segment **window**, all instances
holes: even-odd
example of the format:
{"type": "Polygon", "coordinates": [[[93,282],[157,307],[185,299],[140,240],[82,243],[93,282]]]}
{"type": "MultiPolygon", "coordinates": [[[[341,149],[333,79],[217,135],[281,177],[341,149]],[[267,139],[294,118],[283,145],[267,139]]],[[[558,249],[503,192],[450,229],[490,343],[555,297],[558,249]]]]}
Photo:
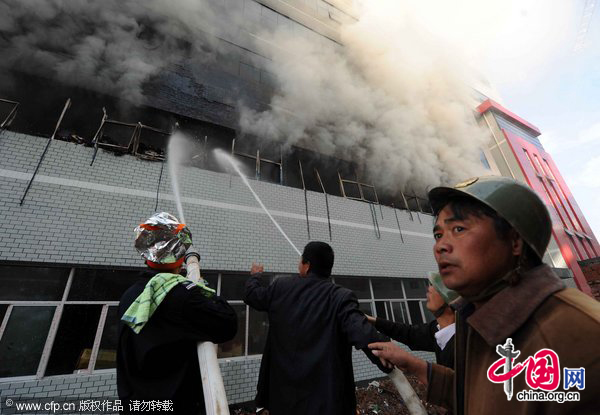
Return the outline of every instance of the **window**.
{"type": "Polygon", "coordinates": [[[143,159],[152,160],[165,160],[166,150],[170,133],[162,130],[139,123],[138,126],[133,144],[133,154],[143,159]]]}
{"type": "Polygon", "coordinates": [[[0,339],[0,377],[68,374],[115,367],[118,323],[117,310],[118,301],[126,289],[136,281],[139,271],[97,269],[0,265],[0,323],[6,318],[6,326],[0,339]]]}
{"type": "Polygon", "coordinates": [[[104,269],[86,269],[76,269],[67,300],[72,301],[119,301],[123,293],[139,279],[140,270],[128,271],[104,269]]]}
{"type": "Polygon", "coordinates": [[[0,300],[21,301],[60,301],[62,297],[68,278],[70,270],[66,268],[29,267],[9,266],[0,266],[0,300]]]}
{"type": "Polygon", "coordinates": [[[0,377],[10,377],[32,375],[36,374],[56,307],[52,306],[17,306],[12,307],[5,330],[0,341],[0,377]]]}
{"type": "Polygon", "coordinates": [[[231,304],[237,315],[238,319],[238,329],[234,338],[226,343],[219,344],[217,354],[219,358],[242,356],[246,354],[245,346],[246,324],[246,311],[248,307],[240,301],[239,303],[231,304]]]}
{"type": "MultiPolygon", "coordinates": [[[[339,170],[338,175],[342,196],[351,199],[359,200],[374,203],[379,203],[376,190],[374,185],[360,182],[355,171],[352,176],[354,179],[343,178],[339,170]]],[[[345,175],[343,177],[349,177],[351,176],[345,175]]]]}
{"type": "Polygon", "coordinates": [[[101,121],[100,126],[92,140],[96,149],[99,147],[112,148],[110,149],[126,152],[130,149],[134,139],[137,133],[138,125],[137,123],[127,123],[109,119],[106,110],[103,108],[104,115],[101,121]]]}
{"type": "Polygon", "coordinates": [[[482,164],[487,170],[491,170],[491,167],[487,158],[483,150],[480,150],[480,160],[482,164]]]}
{"type": "Polygon", "coordinates": [[[409,279],[404,279],[404,286],[407,298],[422,298],[426,297],[428,281],[426,279],[413,278],[409,279]]]}
{"type": "Polygon", "coordinates": [[[424,322],[421,311],[420,302],[418,301],[407,301],[407,303],[411,320],[411,324],[421,324],[424,322]]]}
{"type": "Polygon", "coordinates": [[[283,158],[281,146],[265,142],[261,142],[253,137],[246,136],[242,138],[232,140],[232,155],[243,165],[242,172],[248,177],[272,183],[283,184],[283,158]]]}
{"type": "Polygon", "coordinates": [[[373,278],[371,281],[373,288],[374,297],[384,299],[382,298],[389,299],[404,298],[404,295],[402,287],[402,280],[398,278],[373,278]]]}
{"type": "MultiPolygon", "coordinates": [[[[115,368],[118,339],[118,302],[124,291],[138,279],[139,270],[99,269],[0,265],[0,328],[0,377],[43,376],[70,374],[115,368]],[[34,285],[36,290],[26,289],[34,285]]],[[[335,283],[353,290],[359,299],[359,309],[366,314],[379,316],[396,322],[411,323],[423,322],[423,314],[430,318],[424,308],[426,283],[423,279],[375,278],[339,276],[334,278],[335,283]]],[[[230,303],[238,315],[238,331],[234,339],[218,346],[218,358],[240,357],[261,354],[264,349],[269,327],[268,315],[250,308],[243,303],[247,274],[209,272],[202,275],[208,284],[230,303]]],[[[264,275],[262,282],[267,287],[275,276],[264,275]]]]}
{"type": "Polygon", "coordinates": [[[89,366],[100,315],[102,309],[102,305],[65,305],[63,311],[45,375],[54,375],[76,373],[83,370],[87,371],[89,366]]]}
{"type": "Polygon", "coordinates": [[[8,128],[16,115],[19,104],[18,102],[10,101],[11,100],[0,99],[0,129],[8,128]]]}
{"type": "Polygon", "coordinates": [[[355,277],[335,277],[334,280],[335,283],[351,290],[356,294],[357,298],[362,299],[371,299],[371,293],[369,285],[369,280],[365,278],[355,277]]]}

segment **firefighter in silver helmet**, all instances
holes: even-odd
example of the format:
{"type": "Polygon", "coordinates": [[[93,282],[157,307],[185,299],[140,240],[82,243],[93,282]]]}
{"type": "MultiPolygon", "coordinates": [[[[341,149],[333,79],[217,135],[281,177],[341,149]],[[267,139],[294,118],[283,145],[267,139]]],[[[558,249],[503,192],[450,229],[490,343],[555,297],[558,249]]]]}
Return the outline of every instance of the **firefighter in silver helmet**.
{"type": "Polygon", "coordinates": [[[462,296],[452,304],[457,307],[456,319],[455,370],[423,361],[394,346],[376,343],[369,345],[382,360],[413,373],[428,386],[427,400],[453,409],[453,414],[596,414],[600,405],[597,392],[600,384],[600,304],[577,289],[565,288],[564,284],[542,260],[551,235],[552,225],[546,206],[530,188],[514,180],[502,177],[482,177],[471,179],[453,187],[437,187],[430,191],[429,198],[436,215],[434,230],[434,254],[444,284],[462,296]],[[576,391],[578,396],[567,394],[576,391]]]}
{"type": "Polygon", "coordinates": [[[125,412],[132,411],[128,406],[132,401],[172,401],[174,413],[187,414],[205,413],[196,347],[199,341],[225,342],[234,337],[237,329],[237,317],[231,306],[224,300],[216,296],[214,291],[205,285],[188,280],[180,274],[186,251],[192,243],[192,236],[188,227],[166,212],[154,214],[136,228],[135,246],[147,265],[147,270],[141,273],[139,281],[129,288],[122,297],[119,306],[120,323],[117,356],[117,383],[119,396],[123,401],[125,412]]]}

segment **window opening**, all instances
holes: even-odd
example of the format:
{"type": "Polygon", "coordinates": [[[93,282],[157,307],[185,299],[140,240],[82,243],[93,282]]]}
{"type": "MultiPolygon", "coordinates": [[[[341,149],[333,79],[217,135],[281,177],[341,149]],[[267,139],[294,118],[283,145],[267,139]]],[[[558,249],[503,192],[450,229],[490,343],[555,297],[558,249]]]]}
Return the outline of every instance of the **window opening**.
{"type": "Polygon", "coordinates": [[[92,140],[94,147],[94,152],[90,165],[92,165],[96,159],[97,153],[99,147],[107,148],[121,153],[125,153],[129,151],[136,136],[140,123],[127,123],[109,119],[106,109],[103,107],[103,116],[99,127],[92,140]]]}
{"type": "Polygon", "coordinates": [[[236,302],[230,302],[230,304],[238,316],[238,329],[234,338],[227,342],[219,344],[217,354],[219,358],[223,358],[241,356],[245,354],[246,323],[246,318],[247,306],[240,301],[236,302]]]}
{"type": "Polygon", "coordinates": [[[269,324],[268,319],[268,314],[264,312],[260,312],[249,308],[248,331],[248,355],[262,354],[265,347],[269,324]]]}
{"type": "Polygon", "coordinates": [[[434,320],[435,320],[435,316],[429,311],[426,305],[427,304],[427,300],[422,300],[421,302],[421,306],[424,316],[426,323],[428,323],[434,320]]]}
{"type": "Polygon", "coordinates": [[[166,149],[171,133],[161,130],[157,128],[145,125],[138,121],[138,126],[134,134],[133,147],[133,155],[146,160],[151,160],[158,161],[165,160],[166,156],[166,149]]]}
{"type": "Polygon", "coordinates": [[[396,301],[392,301],[391,304],[393,314],[394,318],[394,321],[400,323],[409,324],[408,314],[406,310],[405,302],[396,301]]]}
{"type": "Polygon", "coordinates": [[[11,310],[7,324],[0,340],[0,377],[10,377],[35,375],[39,364],[55,310],[55,306],[14,306],[11,310]]]}
{"type": "Polygon", "coordinates": [[[233,139],[231,150],[233,156],[242,162],[245,172],[248,177],[272,183],[283,184],[283,160],[281,146],[277,144],[278,152],[268,149],[268,143],[258,143],[253,139],[245,135],[243,139],[233,139]],[[279,156],[279,161],[273,160],[274,156],[279,156]]]}
{"type": "Polygon", "coordinates": [[[407,301],[407,303],[411,320],[411,324],[420,324],[424,323],[424,322],[421,311],[420,305],[420,301],[407,301]]]}
{"type": "Polygon", "coordinates": [[[81,371],[87,371],[92,357],[92,351],[102,308],[102,305],[83,305],[67,304],[64,307],[55,340],[52,349],[46,370],[46,376],[63,374],[78,373],[81,371]]]}
{"type": "Polygon", "coordinates": [[[116,306],[107,307],[108,309],[105,320],[100,343],[95,362],[94,370],[114,368],[116,367],[116,357],[118,341],[119,324],[118,307],[116,306]]]}
{"type": "Polygon", "coordinates": [[[369,284],[369,280],[365,278],[355,277],[335,277],[334,282],[339,285],[349,289],[353,291],[356,295],[358,299],[371,299],[371,294],[369,284]]]}
{"type": "MultiPolygon", "coordinates": [[[[340,190],[343,197],[350,199],[379,204],[379,202],[375,186],[371,184],[364,183],[360,181],[354,168],[351,168],[354,179],[343,178],[342,176],[344,172],[337,171],[340,185],[340,190]]],[[[346,177],[349,172],[343,175],[346,177]]]]}
{"type": "Polygon", "coordinates": [[[374,298],[379,299],[401,299],[405,298],[403,289],[402,284],[402,279],[398,278],[372,278],[371,282],[373,290],[374,298]]]}
{"type": "Polygon", "coordinates": [[[14,119],[16,115],[19,106],[18,102],[8,100],[0,98],[0,130],[8,128],[14,119]]]}
{"type": "Polygon", "coordinates": [[[389,305],[387,301],[375,301],[375,305],[376,317],[382,318],[388,320],[392,320],[391,315],[388,314],[388,311],[389,305]]]}

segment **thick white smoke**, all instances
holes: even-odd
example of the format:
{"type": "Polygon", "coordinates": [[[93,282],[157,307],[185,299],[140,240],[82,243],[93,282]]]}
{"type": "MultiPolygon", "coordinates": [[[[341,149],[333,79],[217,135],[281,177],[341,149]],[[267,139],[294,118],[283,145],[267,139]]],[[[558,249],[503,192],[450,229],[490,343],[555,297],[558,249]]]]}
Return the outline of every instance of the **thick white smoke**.
{"type": "Polygon", "coordinates": [[[421,193],[427,187],[460,180],[480,172],[479,149],[485,139],[474,123],[467,72],[449,45],[424,31],[401,1],[367,1],[357,12],[358,22],[341,25],[341,46],[312,37],[277,32],[260,34],[243,19],[245,8],[261,8],[252,1],[230,0],[111,0],[97,1],[75,0],[5,0],[0,3],[0,66],[35,74],[115,95],[135,103],[144,103],[143,85],[174,63],[189,66],[214,59],[225,39],[231,42],[257,40],[256,50],[269,54],[278,88],[269,111],[260,113],[241,107],[240,126],[242,131],[287,144],[297,144],[354,161],[366,168],[365,175],[377,185],[392,189],[413,189],[421,193]]]}
{"type": "Polygon", "coordinates": [[[362,5],[357,22],[341,26],[342,47],[329,46],[283,32],[262,34],[278,46],[272,49],[272,71],[277,79],[278,91],[271,103],[272,109],[259,113],[249,109],[243,109],[240,123],[243,130],[289,144],[297,144],[351,160],[365,167],[366,173],[375,184],[390,189],[413,189],[420,192],[434,185],[451,183],[481,173],[480,151],[485,141],[484,133],[475,125],[468,70],[451,46],[442,39],[435,38],[416,24],[404,2],[370,1],[362,5]]]}

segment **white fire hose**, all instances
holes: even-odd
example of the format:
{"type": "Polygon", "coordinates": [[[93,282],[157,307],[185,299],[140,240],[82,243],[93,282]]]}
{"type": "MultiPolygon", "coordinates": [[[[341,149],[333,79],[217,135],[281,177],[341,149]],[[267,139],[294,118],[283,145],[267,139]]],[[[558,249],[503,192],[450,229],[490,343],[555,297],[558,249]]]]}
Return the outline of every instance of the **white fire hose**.
{"type": "Polygon", "coordinates": [[[411,415],[428,415],[418,396],[410,384],[403,372],[396,368],[394,368],[388,375],[397,389],[411,415]]]}
{"type": "MultiPolygon", "coordinates": [[[[207,341],[197,343],[197,350],[203,389],[206,412],[207,415],[229,415],[229,409],[222,377],[218,363],[216,349],[216,345],[211,342],[207,341]]],[[[199,282],[202,278],[200,272],[199,262],[200,256],[198,252],[191,247],[187,252],[185,258],[188,279],[199,282]]]]}

